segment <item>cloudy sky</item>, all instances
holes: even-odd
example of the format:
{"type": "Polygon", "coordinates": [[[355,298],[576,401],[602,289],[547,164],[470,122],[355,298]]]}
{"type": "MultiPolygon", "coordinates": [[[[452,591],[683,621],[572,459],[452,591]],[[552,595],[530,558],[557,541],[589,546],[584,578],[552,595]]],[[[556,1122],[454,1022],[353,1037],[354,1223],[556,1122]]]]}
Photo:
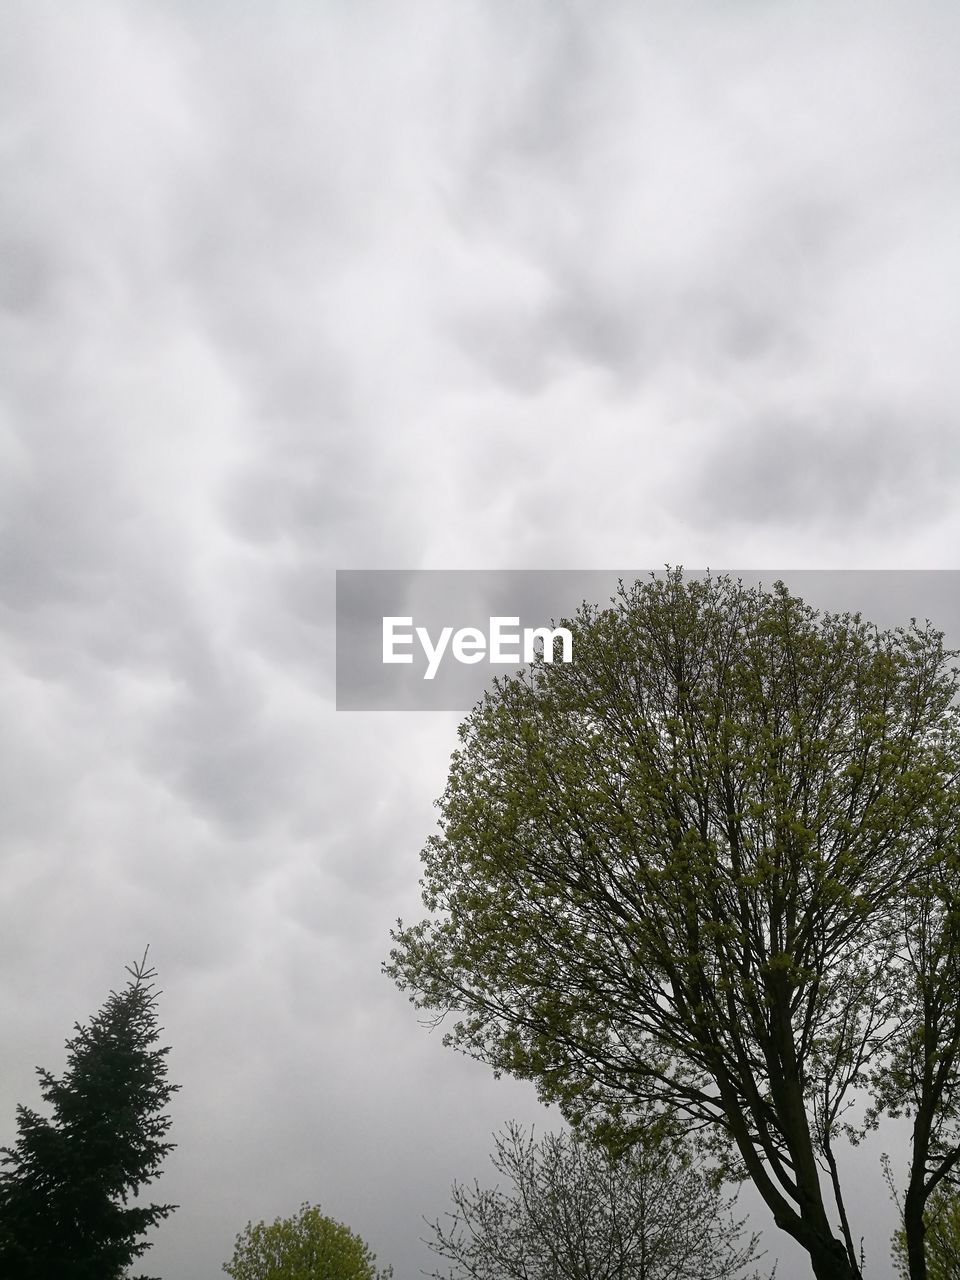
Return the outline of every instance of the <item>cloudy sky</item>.
{"type": "Polygon", "coordinates": [[[183,1206],[158,1232],[148,1266],[166,1280],[213,1280],[245,1221],[290,1213],[306,1198],[355,1227],[405,1280],[427,1263],[419,1218],[443,1211],[450,1181],[484,1174],[491,1131],[511,1116],[544,1123],[533,1093],[445,1050],[379,969],[393,919],[418,915],[419,857],[455,741],[456,714],[335,711],[335,569],[615,568],[657,565],[925,569],[956,566],[960,315],[960,8],[943,3],[651,3],[479,0],[85,3],[6,0],[0,6],[0,920],[0,1142],[13,1140],[15,1103],[38,1103],[34,1065],[60,1069],[71,1023],[92,1014],[147,942],[161,975],[179,1144],[156,1191],[183,1206]]]}

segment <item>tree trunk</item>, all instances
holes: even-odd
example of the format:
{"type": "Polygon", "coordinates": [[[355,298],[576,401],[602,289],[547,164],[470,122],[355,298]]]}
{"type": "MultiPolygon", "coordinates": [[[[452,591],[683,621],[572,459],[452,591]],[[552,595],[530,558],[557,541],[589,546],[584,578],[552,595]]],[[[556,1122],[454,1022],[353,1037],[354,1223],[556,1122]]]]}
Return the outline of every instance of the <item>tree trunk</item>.
{"type": "Polygon", "coordinates": [[[861,1280],[859,1270],[852,1267],[843,1244],[835,1238],[828,1242],[815,1242],[813,1247],[808,1247],[813,1273],[817,1280],[861,1280]]]}
{"type": "Polygon", "coordinates": [[[904,1210],[904,1224],[909,1280],[927,1280],[927,1273],[925,1249],[925,1229],[924,1218],[925,1198],[922,1191],[922,1180],[913,1179],[905,1197],[904,1210]]]}

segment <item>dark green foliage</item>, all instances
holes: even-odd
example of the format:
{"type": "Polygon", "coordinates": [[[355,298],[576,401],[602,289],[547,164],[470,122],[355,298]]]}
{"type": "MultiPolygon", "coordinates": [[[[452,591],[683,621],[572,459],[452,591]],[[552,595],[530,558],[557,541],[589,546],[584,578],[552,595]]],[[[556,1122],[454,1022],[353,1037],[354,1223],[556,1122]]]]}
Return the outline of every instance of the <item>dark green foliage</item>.
{"type": "Polygon", "coordinates": [[[159,1175],[161,1162],[174,1145],[164,1140],[171,1122],[164,1110],[178,1086],[167,1083],[166,1047],[159,1049],[154,971],[146,968],[146,953],[142,962],[127,969],[132,978],[120,993],[112,992],[101,1010],[67,1042],[67,1068],[60,1079],[38,1068],[42,1097],[53,1112],[49,1119],[22,1105],[17,1110],[17,1139],[13,1148],[4,1148],[0,1184],[0,1274],[7,1280],[120,1280],[129,1265],[150,1247],[138,1237],[173,1211],[176,1205],[127,1203],[159,1175]]]}

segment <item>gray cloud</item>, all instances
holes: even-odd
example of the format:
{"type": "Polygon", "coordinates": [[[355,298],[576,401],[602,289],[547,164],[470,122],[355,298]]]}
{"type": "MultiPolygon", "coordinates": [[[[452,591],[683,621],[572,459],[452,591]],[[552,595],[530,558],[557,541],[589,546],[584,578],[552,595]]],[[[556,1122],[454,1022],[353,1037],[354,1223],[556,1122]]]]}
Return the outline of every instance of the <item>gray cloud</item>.
{"type": "Polygon", "coordinates": [[[418,858],[454,742],[455,717],[334,713],[333,570],[337,567],[585,567],[674,563],[950,564],[958,279],[955,15],[936,5],[646,10],[627,4],[324,6],[100,4],[75,14],[50,3],[9,3],[0,23],[0,700],[0,952],[8,979],[0,991],[8,1047],[0,1087],[0,1142],[12,1135],[15,1102],[35,1102],[34,1063],[57,1068],[62,1040],[150,941],[161,975],[175,1077],[183,1083],[165,1193],[185,1206],[158,1234],[152,1265],[169,1280],[215,1274],[245,1219],[290,1212],[311,1196],[364,1232],[403,1278],[424,1264],[419,1214],[441,1212],[451,1178],[484,1175],[489,1132],[511,1113],[539,1116],[533,1094],[446,1054],[378,971],[392,919],[417,914],[418,858]]]}
{"type": "Polygon", "coordinates": [[[709,450],[691,496],[698,510],[713,514],[719,523],[766,525],[809,519],[840,534],[846,529],[881,519],[896,528],[934,522],[948,513],[956,467],[950,433],[939,423],[912,422],[915,437],[904,436],[902,420],[891,418],[889,407],[877,406],[871,411],[861,403],[824,404],[808,418],[794,416],[786,405],[779,416],[772,408],[765,420],[739,426],[709,450]]]}

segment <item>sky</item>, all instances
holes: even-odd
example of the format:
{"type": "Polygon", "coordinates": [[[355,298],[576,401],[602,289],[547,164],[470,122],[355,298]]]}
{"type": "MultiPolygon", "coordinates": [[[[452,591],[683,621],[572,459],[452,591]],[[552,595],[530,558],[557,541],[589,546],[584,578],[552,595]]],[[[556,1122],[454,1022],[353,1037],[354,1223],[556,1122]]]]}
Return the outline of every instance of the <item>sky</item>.
{"type": "MultiPolygon", "coordinates": [[[[336,711],[334,598],[336,569],[612,569],[662,566],[912,570],[956,568],[960,309],[960,8],[944,3],[687,3],[278,0],[142,2],[5,0],[0,11],[0,957],[0,1143],[13,1141],[15,1103],[38,1104],[35,1066],[59,1070],[71,1025],[94,1012],[149,942],[175,1082],[173,1152],[155,1193],[182,1206],[155,1234],[148,1269],[166,1280],[214,1280],[245,1221],[290,1214],[306,1199],[355,1228],[403,1280],[430,1266],[420,1218],[444,1212],[452,1180],[485,1176],[492,1132],[509,1119],[552,1125],[533,1092],[447,1050],[380,970],[393,920],[419,918],[419,852],[433,827],[459,717],[455,712],[336,711]]],[[[880,1181],[864,1196],[863,1219],[887,1211],[880,1181]]],[[[807,1274],[786,1250],[778,1280],[807,1274]]]]}

